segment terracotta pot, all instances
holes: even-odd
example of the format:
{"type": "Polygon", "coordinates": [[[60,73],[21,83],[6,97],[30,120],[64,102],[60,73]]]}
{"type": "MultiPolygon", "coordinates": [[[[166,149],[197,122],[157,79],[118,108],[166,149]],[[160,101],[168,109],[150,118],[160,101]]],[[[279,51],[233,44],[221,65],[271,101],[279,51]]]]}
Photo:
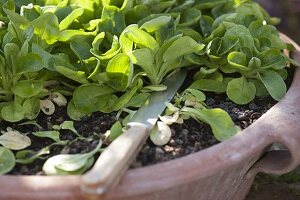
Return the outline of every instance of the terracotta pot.
{"type": "MultiPolygon", "coordinates": [[[[241,133],[231,139],[204,150],[176,160],[137,169],[129,170],[116,188],[109,192],[105,200],[217,200],[239,200],[244,199],[250,188],[254,178],[258,172],[262,172],[276,174],[282,174],[290,171],[297,167],[300,163],[300,136],[299,132],[300,128],[300,70],[297,68],[293,83],[285,97],[252,125],[241,133]],[[285,145],[288,150],[284,151],[268,151],[269,147],[274,143],[280,143],[285,145]]],[[[80,184],[81,176],[53,176],[49,177],[43,176],[0,176],[0,199],[10,199],[51,200],[96,199],[100,199],[98,195],[91,196],[81,192],[80,184]]],[[[295,54],[297,60],[300,61],[300,47],[297,46],[298,53],[295,54]]],[[[287,41],[292,42],[287,37],[283,36],[287,41]]]]}

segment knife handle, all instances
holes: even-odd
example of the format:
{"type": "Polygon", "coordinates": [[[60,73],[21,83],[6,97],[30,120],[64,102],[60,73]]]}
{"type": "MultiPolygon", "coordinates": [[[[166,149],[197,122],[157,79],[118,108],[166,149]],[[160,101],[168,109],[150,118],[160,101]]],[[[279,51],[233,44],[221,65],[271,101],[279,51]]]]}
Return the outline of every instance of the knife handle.
{"type": "Polygon", "coordinates": [[[81,177],[81,188],[83,192],[88,195],[96,195],[98,198],[105,195],[110,189],[117,185],[117,184],[125,173],[131,163],[148,137],[148,133],[147,126],[141,123],[132,123],[129,129],[122,134],[118,137],[103,151],[93,167],[93,168],[81,177]]]}

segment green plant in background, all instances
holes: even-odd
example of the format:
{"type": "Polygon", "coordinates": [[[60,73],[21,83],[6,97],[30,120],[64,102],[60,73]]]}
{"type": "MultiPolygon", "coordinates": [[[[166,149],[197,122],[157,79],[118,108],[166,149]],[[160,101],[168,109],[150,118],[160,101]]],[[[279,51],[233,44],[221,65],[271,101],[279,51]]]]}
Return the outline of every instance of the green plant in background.
{"type": "MultiPolygon", "coordinates": [[[[205,104],[205,92],[225,93],[235,104],[247,104],[257,97],[270,95],[276,100],[280,100],[286,92],[285,80],[287,76],[286,66],[297,64],[283,53],[284,49],[292,50],[291,45],[285,44],[280,38],[275,26],[279,19],[272,18],[257,4],[249,0],[124,0],[94,0],[33,1],[27,0],[23,1],[3,0],[0,4],[0,17],[1,21],[0,34],[0,118],[13,123],[23,120],[34,120],[41,111],[51,116],[55,110],[55,105],[66,106],[69,117],[75,121],[98,111],[105,113],[128,111],[129,115],[123,121],[124,126],[136,108],[142,106],[152,92],[166,90],[166,86],[162,84],[163,80],[179,70],[196,70],[192,84],[173,100],[150,137],[155,144],[162,145],[168,142],[170,138],[169,123],[182,123],[184,119],[192,117],[210,125],[215,136],[220,141],[230,138],[239,131],[227,113],[220,109],[210,109],[205,104]],[[68,103],[65,96],[69,96],[68,103]],[[163,138],[160,134],[167,134],[163,138]]],[[[21,137],[25,133],[11,134],[3,133],[0,137],[22,146],[14,157],[10,149],[14,150],[11,146],[3,145],[0,150],[4,156],[0,163],[5,163],[0,173],[6,173],[12,169],[15,162],[29,163],[49,153],[49,146],[35,152],[21,149],[28,147],[23,142],[13,140],[21,137]]],[[[93,156],[101,147],[100,142],[98,147],[89,154],[59,157],[59,161],[66,160],[74,163],[66,166],[56,166],[48,160],[47,169],[51,169],[49,173],[70,174],[83,173],[93,162],[93,156]]],[[[66,128],[72,131],[81,139],[88,139],[80,136],[74,128],[72,122],[68,121],[48,131],[40,130],[31,134],[37,137],[47,137],[54,141],[53,145],[63,145],[69,142],[60,140],[60,130],[66,128]]],[[[108,140],[111,141],[123,132],[121,122],[117,121],[108,134],[108,140]]]]}

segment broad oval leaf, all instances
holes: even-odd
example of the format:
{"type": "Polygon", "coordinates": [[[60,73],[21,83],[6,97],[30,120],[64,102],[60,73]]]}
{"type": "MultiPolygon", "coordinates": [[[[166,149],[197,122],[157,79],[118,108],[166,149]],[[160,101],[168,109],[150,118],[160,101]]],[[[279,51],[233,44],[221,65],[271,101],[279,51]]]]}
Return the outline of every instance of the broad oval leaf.
{"type": "Polygon", "coordinates": [[[14,155],[11,150],[8,149],[4,147],[0,147],[0,175],[6,174],[7,173],[13,169],[15,165],[15,159],[14,155]]]}
{"type": "Polygon", "coordinates": [[[133,42],[139,44],[137,45],[142,45],[142,47],[146,47],[149,48],[154,51],[158,49],[159,45],[157,41],[149,34],[143,30],[142,30],[135,26],[132,26],[124,31],[124,35],[129,39],[133,41],[133,42]]]}
{"type": "Polygon", "coordinates": [[[263,83],[271,96],[276,100],[279,101],[285,94],[287,90],[286,85],[283,79],[277,72],[270,70],[266,71],[263,72],[263,73],[259,75],[260,79],[263,83]]]}
{"type": "Polygon", "coordinates": [[[77,120],[77,121],[81,120],[85,115],[86,117],[86,114],[81,112],[77,110],[73,101],[73,99],[68,103],[67,108],[67,113],[69,117],[73,120],[77,120]]]}
{"type": "Polygon", "coordinates": [[[166,62],[177,59],[184,55],[192,53],[199,53],[204,47],[204,45],[202,44],[197,43],[196,41],[191,38],[187,36],[183,36],[172,43],[168,49],[164,52],[163,57],[164,62],[166,62]]]}
{"type": "Polygon", "coordinates": [[[26,99],[23,104],[22,106],[24,111],[24,114],[26,118],[31,120],[35,119],[38,115],[40,111],[40,102],[39,98],[34,97],[32,98],[26,99]]]}
{"type": "Polygon", "coordinates": [[[15,84],[13,85],[11,89],[14,94],[23,98],[29,98],[34,96],[42,92],[43,88],[43,83],[42,81],[34,80],[22,80],[24,81],[19,81],[15,84]]]}
{"type": "Polygon", "coordinates": [[[285,57],[279,50],[274,49],[270,49],[266,51],[265,51],[259,55],[259,59],[260,58],[262,63],[261,64],[263,69],[269,69],[271,68],[275,70],[282,69],[286,66],[287,61],[285,57]]]}
{"type": "Polygon", "coordinates": [[[212,26],[214,19],[211,17],[207,15],[202,15],[202,17],[200,19],[200,26],[203,36],[207,37],[208,36],[212,33],[212,26]]]}
{"type": "Polygon", "coordinates": [[[29,137],[24,135],[17,131],[11,130],[7,132],[0,136],[0,144],[1,144],[5,147],[9,149],[16,150],[20,150],[25,148],[31,145],[31,141],[29,137]]]}
{"type": "Polygon", "coordinates": [[[214,135],[217,140],[222,141],[226,140],[230,138],[238,133],[240,129],[234,124],[231,118],[227,112],[219,108],[211,109],[197,109],[185,107],[181,112],[190,116],[191,116],[196,119],[204,122],[210,125],[212,129],[212,131],[214,135]]]}
{"type": "Polygon", "coordinates": [[[73,96],[73,102],[75,106],[75,107],[80,113],[89,114],[93,113],[94,112],[99,111],[99,104],[104,101],[109,100],[107,99],[102,98],[106,95],[107,95],[111,96],[115,91],[115,90],[108,86],[104,85],[91,84],[87,84],[79,87],[74,91],[73,96]]]}
{"type": "Polygon", "coordinates": [[[195,8],[189,8],[185,10],[182,13],[181,19],[180,20],[180,24],[177,26],[191,26],[199,21],[201,17],[201,11],[195,8]]]}
{"type": "Polygon", "coordinates": [[[128,56],[127,55],[122,53],[123,54],[119,54],[110,60],[107,66],[106,71],[107,75],[111,81],[107,82],[113,87],[118,90],[124,91],[129,85],[130,84],[133,72],[133,67],[131,62],[128,56]]]}
{"type": "Polygon", "coordinates": [[[147,30],[146,31],[150,33],[154,32],[158,30],[163,26],[167,25],[171,20],[172,18],[169,16],[158,16],[158,17],[146,22],[139,28],[143,29],[147,30]]]}
{"type": "Polygon", "coordinates": [[[2,118],[6,121],[13,122],[17,122],[23,119],[24,119],[25,115],[23,108],[21,105],[14,102],[11,103],[7,105],[2,108],[1,113],[2,118]]]}
{"type": "Polygon", "coordinates": [[[21,74],[29,72],[35,72],[39,71],[45,67],[42,58],[38,55],[34,53],[30,53],[26,55],[19,58],[18,58],[16,66],[16,73],[21,74]]]}
{"type": "Polygon", "coordinates": [[[36,34],[43,40],[48,44],[52,44],[57,41],[60,32],[59,29],[58,19],[56,15],[53,13],[48,12],[41,15],[41,16],[31,22],[35,29],[35,34],[36,34]]]}
{"type": "Polygon", "coordinates": [[[225,37],[229,37],[233,35],[234,35],[239,38],[239,43],[241,46],[242,47],[247,47],[251,49],[254,47],[254,40],[250,32],[246,27],[242,25],[237,25],[235,24],[227,30],[224,36],[225,37]]]}
{"type": "Polygon", "coordinates": [[[241,105],[246,104],[252,101],[255,97],[256,92],[256,88],[254,84],[252,82],[248,82],[246,78],[243,76],[240,78],[236,78],[230,81],[227,86],[226,92],[228,97],[234,102],[241,105]]]}

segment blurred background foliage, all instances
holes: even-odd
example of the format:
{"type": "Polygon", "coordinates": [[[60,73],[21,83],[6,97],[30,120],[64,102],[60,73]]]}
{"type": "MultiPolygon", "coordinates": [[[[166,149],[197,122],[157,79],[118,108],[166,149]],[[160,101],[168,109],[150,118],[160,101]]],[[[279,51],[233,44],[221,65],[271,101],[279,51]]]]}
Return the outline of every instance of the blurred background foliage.
{"type": "Polygon", "coordinates": [[[281,22],[278,27],[279,27],[280,31],[288,35],[297,42],[300,43],[300,0],[257,0],[270,14],[272,16],[281,18],[281,22]]]}

